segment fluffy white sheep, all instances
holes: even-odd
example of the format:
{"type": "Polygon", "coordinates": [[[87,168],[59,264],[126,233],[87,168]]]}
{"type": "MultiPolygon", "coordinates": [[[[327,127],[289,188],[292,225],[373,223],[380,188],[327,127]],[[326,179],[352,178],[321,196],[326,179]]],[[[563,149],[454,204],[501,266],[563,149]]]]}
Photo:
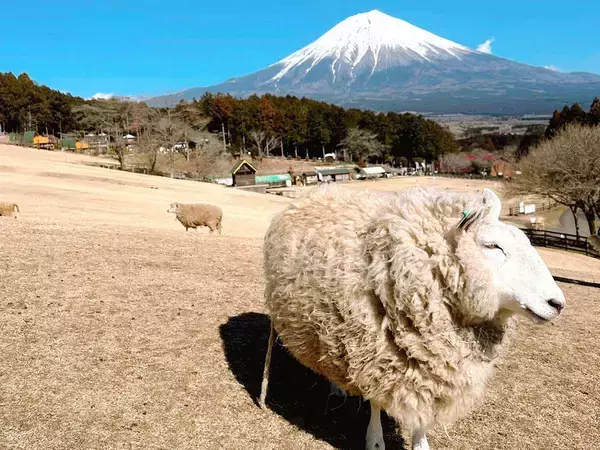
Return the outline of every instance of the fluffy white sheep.
{"type": "Polygon", "coordinates": [[[211,233],[217,230],[221,235],[223,211],[217,206],[203,203],[191,204],[183,204],[176,202],[171,204],[167,212],[176,214],[176,218],[185,228],[187,232],[189,228],[195,228],[205,226],[209,228],[211,233]]]}
{"type": "Polygon", "coordinates": [[[366,436],[366,446],[369,450],[385,448],[380,418],[381,408],[402,425],[415,450],[429,449],[425,433],[434,426],[447,425],[466,414],[482,400],[485,386],[508,341],[516,312],[544,324],[558,317],[565,304],[565,297],[537,252],[520,229],[499,221],[501,202],[488,188],[479,194],[468,195],[418,188],[392,195],[350,191],[326,186],[274,217],[265,237],[264,250],[266,285],[266,306],[272,321],[260,402],[264,408],[275,330],[285,346],[300,362],[352,395],[358,395],[371,402],[371,417],[366,436]]]}
{"type": "MultiPolygon", "coordinates": [[[[14,203],[0,202],[0,216],[12,216],[14,212],[20,212],[19,209],[18,205],[14,203]]],[[[15,216],[15,220],[17,218],[16,214],[15,216]]]]}

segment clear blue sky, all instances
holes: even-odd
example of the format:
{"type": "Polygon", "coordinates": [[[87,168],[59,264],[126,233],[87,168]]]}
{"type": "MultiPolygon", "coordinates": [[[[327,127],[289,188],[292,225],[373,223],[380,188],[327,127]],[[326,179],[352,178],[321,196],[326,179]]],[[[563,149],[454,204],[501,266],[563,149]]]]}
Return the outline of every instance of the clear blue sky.
{"type": "Polygon", "coordinates": [[[495,55],[539,66],[554,66],[564,71],[586,71],[600,73],[600,41],[598,37],[598,19],[600,15],[600,1],[568,2],[553,0],[454,1],[444,0],[383,0],[377,1],[355,0],[336,1],[318,0],[207,1],[197,0],[103,0],[30,0],[3,4],[2,32],[0,39],[0,71],[27,72],[35,80],[51,87],[86,97],[98,92],[126,95],[153,95],[186,88],[210,85],[263,68],[311,42],[344,18],[357,13],[377,9],[449,39],[474,48],[493,36],[492,51],[495,55]]]}

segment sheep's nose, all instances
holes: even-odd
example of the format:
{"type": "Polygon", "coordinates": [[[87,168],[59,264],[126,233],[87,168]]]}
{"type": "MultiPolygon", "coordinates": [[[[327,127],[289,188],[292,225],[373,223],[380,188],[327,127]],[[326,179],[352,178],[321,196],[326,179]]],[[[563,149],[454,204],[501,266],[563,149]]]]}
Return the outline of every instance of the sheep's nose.
{"type": "Polygon", "coordinates": [[[549,306],[557,310],[558,313],[561,314],[560,313],[563,309],[565,305],[564,306],[564,301],[561,301],[557,299],[551,299],[546,302],[550,305],[549,306]]]}

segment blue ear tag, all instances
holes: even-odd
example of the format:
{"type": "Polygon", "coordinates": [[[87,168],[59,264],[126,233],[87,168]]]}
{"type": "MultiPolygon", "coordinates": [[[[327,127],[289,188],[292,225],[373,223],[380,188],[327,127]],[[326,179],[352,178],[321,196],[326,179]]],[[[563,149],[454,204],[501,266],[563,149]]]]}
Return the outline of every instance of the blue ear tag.
{"type": "Polygon", "coordinates": [[[467,220],[470,218],[471,214],[469,210],[468,209],[464,209],[462,213],[462,218],[459,223],[458,222],[457,228],[459,228],[463,227],[467,220]]]}

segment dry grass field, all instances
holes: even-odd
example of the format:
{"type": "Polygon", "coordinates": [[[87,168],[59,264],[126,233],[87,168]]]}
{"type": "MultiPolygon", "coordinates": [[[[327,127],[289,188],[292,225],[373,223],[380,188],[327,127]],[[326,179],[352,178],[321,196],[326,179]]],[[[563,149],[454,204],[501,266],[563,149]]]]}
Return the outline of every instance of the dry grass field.
{"type": "MultiPolygon", "coordinates": [[[[282,348],[275,348],[267,412],[256,407],[268,331],[268,320],[263,313],[262,237],[271,217],[290,201],[278,196],[247,193],[219,186],[120,172],[83,165],[87,157],[0,146],[0,201],[16,201],[22,209],[17,218],[0,218],[0,449],[46,450],[71,449],[362,449],[368,409],[356,399],[332,397],[326,410],[328,385],[294,361],[282,348]],[[210,201],[224,209],[223,236],[209,236],[206,229],[187,232],[166,210],[172,201],[210,201]]],[[[542,327],[521,319],[518,336],[508,359],[500,366],[483,407],[445,432],[436,428],[429,439],[432,450],[499,449],[600,449],[600,290],[563,284],[569,305],[556,324],[542,327]]],[[[553,271],[591,279],[600,275],[600,262],[581,256],[545,250],[541,253],[553,271]]],[[[347,184],[352,189],[365,186],[382,191],[398,190],[417,183],[467,190],[481,189],[484,183],[425,178],[347,184]]],[[[389,419],[385,426],[388,449],[403,448],[389,419]]]]}

